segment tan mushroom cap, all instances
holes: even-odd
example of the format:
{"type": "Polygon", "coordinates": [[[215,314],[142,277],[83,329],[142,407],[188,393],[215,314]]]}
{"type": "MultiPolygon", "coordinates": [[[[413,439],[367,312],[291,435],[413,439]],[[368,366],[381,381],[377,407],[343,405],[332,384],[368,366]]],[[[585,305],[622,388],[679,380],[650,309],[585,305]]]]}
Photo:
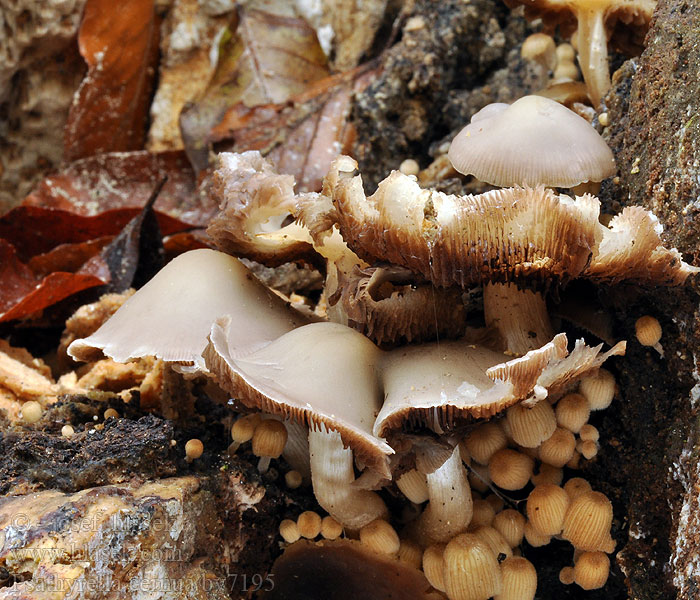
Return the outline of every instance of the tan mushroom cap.
{"type": "Polygon", "coordinates": [[[237,334],[237,347],[250,351],[268,343],[282,334],[308,322],[307,318],[288,306],[283,300],[268,289],[237,259],[215,250],[199,249],[183,254],[171,261],[147,284],[127,300],[111,318],[89,337],[76,340],[69,346],[68,353],[77,360],[92,360],[101,353],[119,362],[146,356],[155,356],[167,361],[191,363],[203,368],[202,356],[212,324],[220,317],[228,316],[234,321],[237,334]]]}
{"type": "Polygon", "coordinates": [[[213,174],[211,192],[221,207],[220,213],[210,222],[207,233],[219,249],[229,254],[254,260],[270,266],[274,266],[300,259],[313,261],[318,257],[312,248],[310,234],[304,227],[294,223],[284,223],[295,210],[296,198],[294,191],[295,181],[293,175],[277,174],[270,162],[263,158],[257,150],[241,153],[219,153],[219,166],[213,174]]]}
{"type": "Polygon", "coordinates": [[[434,598],[432,588],[421,571],[403,561],[388,555],[375,552],[357,541],[345,539],[318,542],[300,541],[289,546],[273,565],[271,579],[274,583],[273,593],[268,595],[273,598],[284,598],[290,600],[308,600],[314,598],[332,598],[336,600],[384,600],[391,598],[406,600],[427,600],[434,598]]]}
{"type": "Polygon", "coordinates": [[[497,104],[493,107],[487,107],[473,116],[471,123],[461,130],[452,142],[448,155],[455,169],[461,173],[474,175],[478,180],[502,187],[518,185],[532,186],[572,187],[587,181],[600,181],[614,174],[616,169],[612,152],[602,138],[586,120],[557,102],[546,97],[533,95],[521,98],[510,105],[497,104]],[[484,110],[488,111],[486,115],[481,114],[484,110]]]}
{"type": "Polygon", "coordinates": [[[686,264],[677,250],[664,247],[660,236],[662,227],[654,215],[640,207],[628,207],[606,227],[598,222],[601,202],[588,194],[573,199],[544,188],[511,188],[491,191],[477,196],[455,196],[420,188],[416,181],[396,171],[380,183],[376,192],[368,198],[364,193],[361,176],[354,174],[355,162],[346,156],[334,162],[326,184],[326,193],[332,195],[333,207],[326,200],[315,208],[327,216],[326,228],[337,224],[348,246],[367,261],[386,261],[405,267],[440,286],[460,285],[464,287],[489,282],[508,282],[544,286],[578,277],[610,282],[625,280],[661,285],[678,285],[699,269],[686,264]]]}

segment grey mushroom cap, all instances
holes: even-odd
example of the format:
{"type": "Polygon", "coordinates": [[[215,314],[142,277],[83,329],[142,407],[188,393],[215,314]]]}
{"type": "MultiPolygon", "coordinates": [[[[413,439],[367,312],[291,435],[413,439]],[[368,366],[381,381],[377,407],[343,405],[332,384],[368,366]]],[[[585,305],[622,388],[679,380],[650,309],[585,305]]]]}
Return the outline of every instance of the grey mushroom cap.
{"type": "Polygon", "coordinates": [[[119,362],[151,355],[172,362],[191,363],[200,368],[204,367],[203,354],[212,325],[219,317],[228,317],[235,321],[237,348],[250,352],[296,327],[307,323],[308,319],[293,309],[281,298],[265,287],[238,259],[214,250],[200,249],[182,254],[167,265],[148,283],[124,303],[118,311],[91,336],[74,341],[68,348],[69,355],[78,360],[92,360],[103,354],[119,362]]]}
{"type": "Polygon", "coordinates": [[[611,151],[603,139],[585,119],[553,100],[539,96],[526,96],[509,105],[501,104],[488,105],[473,116],[471,122],[459,132],[452,142],[448,155],[455,169],[461,173],[474,175],[479,180],[501,187],[518,185],[533,186],[541,184],[553,187],[572,187],[584,182],[599,182],[615,173],[615,162],[611,151]]]}

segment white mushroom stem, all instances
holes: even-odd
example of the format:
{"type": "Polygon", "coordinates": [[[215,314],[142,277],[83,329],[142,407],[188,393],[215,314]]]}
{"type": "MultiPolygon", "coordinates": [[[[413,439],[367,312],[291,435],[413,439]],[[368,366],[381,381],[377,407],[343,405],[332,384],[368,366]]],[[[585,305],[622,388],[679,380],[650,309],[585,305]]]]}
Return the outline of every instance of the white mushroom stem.
{"type": "Polygon", "coordinates": [[[349,530],[357,530],[375,519],[388,517],[388,510],[382,499],[374,492],[358,489],[352,485],[355,480],[352,450],[344,448],[340,433],[329,431],[321,425],[319,429],[309,429],[309,445],[312,482],[314,493],[319,504],[335,519],[349,530]]]}
{"type": "Polygon", "coordinates": [[[554,337],[553,331],[547,311],[546,302],[540,293],[527,290],[521,290],[514,284],[487,283],[483,290],[485,319],[488,326],[495,328],[500,334],[506,345],[507,352],[523,355],[532,350],[542,347],[554,337]]]}
{"type": "Polygon", "coordinates": [[[300,473],[305,481],[309,481],[311,477],[310,468],[308,433],[308,429],[305,425],[292,421],[285,421],[288,433],[287,443],[282,455],[292,468],[300,473]]]}
{"type": "Polygon", "coordinates": [[[609,71],[607,39],[604,22],[604,11],[600,8],[587,9],[583,8],[577,11],[578,27],[577,36],[580,67],[592,101],[594,108],[598,108],[602,98],[611,87],[611,80],[609,71]]]}
{"type": "Polygon", "coordinates": [[[437,470],[427,475],[429,502],[426,508],[419,518],[418,531],[422,543],[431,543],[446,542],[466,530],[472,518],[473,510],[472,496],[465,469],[462,463],[458,447],[456,447],[451,457],[437,470]]]}

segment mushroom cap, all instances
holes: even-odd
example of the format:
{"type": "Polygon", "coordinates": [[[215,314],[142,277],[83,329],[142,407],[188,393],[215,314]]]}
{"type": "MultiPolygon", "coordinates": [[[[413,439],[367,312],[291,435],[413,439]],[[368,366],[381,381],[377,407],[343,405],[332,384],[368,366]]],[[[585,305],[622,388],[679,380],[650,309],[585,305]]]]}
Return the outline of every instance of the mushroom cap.
{"type": "Polygon", "coordinates": [[[277,174],[269,161],[263,158],[258,150],[239,153],[219,153],[219,166],[213,174],[211,191],[221,208],[219,214],[212,219],[206,232],[219,249],[227,253],[257,261],[270,266],[274,266],[301,259],[318,263],[318,257],[312,247],[309,232],[302,226],[295,223],[285,224],[286,219],[294,212],[296,201],[294,190],[294,176],[285,174],[277,174]]]}
{"type": "Polygon", "coordinates": [[[199,368],[204,368],[202,356],[212,325],[218,318],[228,316],[233,320],[237,338],[237,348],[250,351],[309,321],[265,286],[237,259],[215,250],[198,249],[180,255],[158,272],[155,277],[128,299],[111,318],[89,337],[76,340],[68,347],[68,354],[78,360],[93,360],[100,352],[120,363],[150,355],[167,361],[193,363],[199,368]]]}
{"type": "Polygon", "coordinates": [[[351,447],[356,457],[369,467],[389,477],[387,457],[395,452],[384,440],[372,435],[372,427],[383,398],[377,367],[381,352],[370,340],[352,329],[335,323],[316,323],[290,331],[257,351],[242,356],[235,353],[238,331],[231,324],[219,323],[212,328],[209,345],[204,354],[207,366],[221,387],[247,406],[305,423],[312,427],[325,427],[340,434],[344,444],[351,447]]]}
{"type": "Polygon", "coordinates": [[[376,599],[399,598],[403,600],[428,600],[431,596],[431,586],[421,571],[391,556],[375,552],[354,540],[339,539],[318,542],[300,541],[288,547],[273,565],[271,574],[274,579],[274,586],[266,596],[273,600],[325,600],[330,597],[336,600],[376,599]]]}
{"type": "Polygon", "coordinates": [[[600,181],[614,174],[616,169],[612,152],[603,139],[586,120],[557,102],[546,97],[532,95],[521,98],[510,105],[487,106],[473,116],[471,122],[459,132],[452,142],[448,155],[455,169],[461,173],[474,175],[479,180],[501,187],[519,185],[532,186],[571,187],[587,181],[600,181]]]}

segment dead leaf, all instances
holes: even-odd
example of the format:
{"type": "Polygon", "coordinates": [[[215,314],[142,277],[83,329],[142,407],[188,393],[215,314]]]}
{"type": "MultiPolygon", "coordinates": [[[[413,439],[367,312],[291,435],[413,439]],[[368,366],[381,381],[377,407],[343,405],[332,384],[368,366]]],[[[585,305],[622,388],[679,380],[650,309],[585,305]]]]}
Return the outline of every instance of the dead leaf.
{"type": "MultiPolygon", "coordinates": [[[[12,244],[21,259],[26,261],[34,256],[48,252],[61,245],[88,242],[107,235],[116,235],[142,210],[137,208],[125,208],[106,211],[94,216],[84,216],[63,210],[33,206],[19,206],[0,218],[0,237],[12,244]]],[[[190,225],[159,213],[158,220],[164,236],[189,229],[190,225]]]]}
{"type": "Polygon", "coordinates": [[[329,75],[326,58],[313,29],[302,19],[276,15],[258,10],[239,7],[236,17],[230,28],[231,34],[224,35],[220,44],[217,68],[202,99],[184,109],[179,120],[187,154],[197,172],[208,166],[209,133],[230,107],[239,103],[248,108],[263,104],[278,104],[305,90],[313,83],[329,75]]]}
{"type": "Polygon", "coordinates": [[[156,22],[153,0],[125,0],[118,2],[107,0],[87,0],[78,38],[80,52],[88,65],[88,71],[73,100],[65,130],[64,145],[64,156],[68,161],[105,152],[137,150],[144,147],[146,121],[158,55],[158,26],[156,22]]]}
{"type": "Polygon", "coordinates": [[[212,129],[211,141],[232,140],[217,145],[215,149],[240,152],[248,150],[258,150],[272,162],[278,172],[294,175],[298,191],[319,191],[324,177],[328,171],[331,163],[339,154],[349,152],[354,140],[354,129],[348,121],[353,95],[365,89],[378,73],[371,65],[365,65],[346,73],[329,77],[315,83],[308,90],[281,104],[259,106],[251,109],[238,105],[228,110],[219,124],[212,129]]]}
{"type": "Polygon", "coordinates": [[[104,291],[110,293],[120,293],[132,287],[140,288],[161,269],[164,263],[164,252],[161,232],[153,208],[153,204],[164,184],[164,180],[158,184],[141,212],[130,221],[113,241],[103,249],[99,256],[94,257],[87,265],[103,265],[107,267],[111,276],[108,286],[104,291]]]}
{"type": "MultiPolygon", "coordinates": [[[[167,181],[155,204],[157,212],[166,214],[185,223],[205,228],[213,215],[217,214],[219,206],[205,194],[199,194],[195,175],[183,151],[153,154],[143,151],[138,152],[105,154],[76,161],[42,181],[23,201],[23,205],[62,209],[82,216],[93,216],[108,210],[120,208],[135,208],[140,211],[151,193],[156,182],[167,177],[167,181]]],[[[137,213],[132,213],[113,234],[117,232],[137,213]]]]}
{"type": "Polygon", "coordinates": [[[35,256],[30,259],[27,264],[34,274],[38,276],[45,276],[56,271],[65,271],[72,272],[76,271],[86,262],[91,258],[96,255],[112,240],[112,236],[104,236],[85,242],[69,244],[61,244],[49,251],[35,256]]]}
{"type": "Polygon", "coordinates": [[[5,240],[0,239],[0,280],[3,284],[0,288],[0,322],[26,318],[80,291],[106,283],[109,279],[109,274],[96,269],[91,272],[86,269],[76,273],[62,272],[54,272],[42,278],[36,276],[28,266],[20,261],[13,246],[5,240]]]}

